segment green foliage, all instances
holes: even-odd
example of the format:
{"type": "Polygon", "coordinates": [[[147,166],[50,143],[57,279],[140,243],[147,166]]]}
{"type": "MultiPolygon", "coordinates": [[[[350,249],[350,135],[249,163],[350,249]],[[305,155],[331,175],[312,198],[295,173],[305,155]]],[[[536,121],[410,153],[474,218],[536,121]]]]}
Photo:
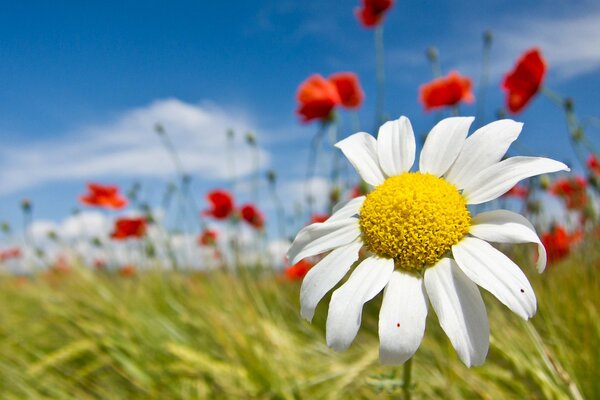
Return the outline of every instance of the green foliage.
{"type": "MultiPolygon", "coordinates": [[[[0,277],[0,399],[149,399],[259,398],[268,399],[360,398],[373,399],[386,395],[401,396],[402,367],[385,367],[378,364],[377,320],[380,296],[365,307],[362,328],[355,342],[346,353],[335,353],[326,347],[323,336],[328,298],[320,305],[312,325],[300,319],[298,300],[299,284],[247,271],[236,275],[222,273],[192,274],[152,271],[127,279],[82,268],[67,274],[38,276],[25,280],[9,276],[0,277]]],[[[492,332],[491,348],[485,366],[469,369],[462,365],[440,327],[434,314],[430,312],[424,342],[414,358],[413,367],[414,398],[481,399],[517,398],[542,399],[592,398],[599,393],[597,350],[600,346],[599,256],[592,243],[588,248],[539,276],[531,265],[525,268],[538,297],[538,314],[528,323],[511,313],[494,298],[485,295],[492,332]]]]}

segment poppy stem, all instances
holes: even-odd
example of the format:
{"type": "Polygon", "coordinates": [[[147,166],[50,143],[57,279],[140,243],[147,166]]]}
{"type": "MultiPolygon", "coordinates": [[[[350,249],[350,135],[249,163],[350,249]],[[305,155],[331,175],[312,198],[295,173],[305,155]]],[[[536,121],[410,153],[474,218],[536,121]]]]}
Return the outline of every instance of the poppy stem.
{"type": "Polygon", "coordinates": [[[338,150],[333,146],[338,142],[339,138],[339,132],[337,120],[330,124],[328,131],[331,144],[333,150],[332,155],[331,174],[330,178],[332,186],[336,186],[338,182],[339,174],[339,167],[340,155],[338,150]]]}
{"type": "Polygon", "coordinates": [[[411,385],[412,365],[412,357],[407,361],[406,361],[403,367],[403,373],[402,388],[404,400],[411,400],[412,383],[411,385]]]}
{"type": "Polygon", "coordinates": [[[586,164],[586,157],[581,151],[581,147],[582,141],[585,137],[585,133],[574,112],[574,104],[573,100],[569,98],[565,98],[556,92],[544,86],[541,91],[544,95],[564,110],[566,119],[569,141],[579,163],[585,168],[586,164]]]}
{"type": "Polygon", "coordinates": [[[376,75],[377,87],[375,128],[377,129],[384,121],[384,94],[385,80],[384,47],[383,28],[383,24],[379,24],[374,31],[375,50],[376,66],[376,75]]]}
{"type": "Polygon", "coordinates": [[[312,191],[312,187],[311,182],[314,177],[317,160],[321,142],[326,130],[327,123],[323,123],[313,138],[310,145],[307,167],[307,173],[304,185],[304,194],[307,204],[308,216],[312,215],[313,211],[312,207],[314,202],[314,197],[312,191]]]}
{"type": "Polygon", "coordinates": [[[234,145],[234,139],[235,133],[232,128],[226,131],[227,141],[227,156],[229,169],[229,179],[231,179],[231,191],[234,197],[236,197],[236,170],[235,166],[234,145]]]}
{"type": "Polygon", "coordinates": [[[285,226],[285,218],[284,209],[280,199],[277,192],[277,176],[275,171],[271,170],[267,172],[267,180],[268,180],[271,198],[276,209],[276,216],[277,220],[278,234],[281,239],[286,239],[285,226]]]}
{"type": "Polygon", "coordinates": [[[493,38],[491,31],[484,31],[483,38],[483,44],[482,55],[481,72],[479,86],[479,91],[477,99],[477,113],[476,113],[479,126],[483,126],[485,122],[485,101],[490,72],[490,55],[493,38]]]}

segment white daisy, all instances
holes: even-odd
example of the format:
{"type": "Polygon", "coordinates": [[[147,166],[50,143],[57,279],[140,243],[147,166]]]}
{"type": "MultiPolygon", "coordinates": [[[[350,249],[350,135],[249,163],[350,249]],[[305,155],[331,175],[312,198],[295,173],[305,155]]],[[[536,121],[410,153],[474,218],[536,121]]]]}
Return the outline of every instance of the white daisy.
{"type": "Polygon", "coordinates": [[[354,270],[347,281],[333,293],[329,306],[326,328],[327,345],[338,351],[347,349],[356,336],[360,325],[363,305],[384,290],[379,319],[380,359],[383,364],[401,364],[413,356],[422,341],[429,302],[435,311],[442,327],[463,362],[468,366],[483,364],[489,348],[489,328],[486,311],[477,285],[489,291],[511,310],[526,320],[535,315],[537,304],[532,287],[519,267],[487,242],[512,243],[536,243],[538,247],[538,271],[543,272],[546,262],[546,252],[532,225],[521,215],[505,210],[490,211],[471,217],[467,205],[484,203],[496,199],[524,178],[569,169],[561,162],[539,157],[513,157],[502,160],[509,146],[519,135],[523,124],[510,120],[501,120],[488,124],[467,137],[473,117],[458,117],[441,120],[429,133],[421,153],[418,172],[409,172],[415,160],[415,139],[410,121],[405,117],[381,125],[377,139],[364,132],[357,133],[336,144],[366,182],[376,188],[368,195],[356,198],[339,207],[327,221],[310,225],[300,231],[287,253],[292,265],[304,258],[330,251],[305,277],[301,290],[301,315],[311,321],[318,302],[343,278],[359,257],[359,250],[364,247],[368,255],[354,270]]]}

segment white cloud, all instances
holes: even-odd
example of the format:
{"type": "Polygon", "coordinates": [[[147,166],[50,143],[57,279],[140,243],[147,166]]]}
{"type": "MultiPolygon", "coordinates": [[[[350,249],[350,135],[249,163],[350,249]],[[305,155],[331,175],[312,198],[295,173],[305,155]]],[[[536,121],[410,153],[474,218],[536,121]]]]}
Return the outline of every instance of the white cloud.
{"type": "MultiPolygon", "coordinates": [[[[153,127],[158,121],[163,125],[178,152],[185,170],[206,179],[215,180],[230,178],[231,173],[230,162],[226,154],[227,145],[226,132],[230,128],[236,132],[233,152],[237,177],[251,173],[255,169],[250,148],[244,144],[244,134],[249,131],[259,132],[248,117],[239,112],[228,113],[223,109],[211,104],[189,104],[176,99],[163,99],[154,102],[147,106],[123,112],[118,118],[105,123],[81,127],[58,137],[11,146],[4,146],[0,151],[0,195],[40,184],[55,181],[143,176],[168,176],[174,173],[173,163],[153,127]]],[[[267,165],[270,160],[269,154],[261,149],[260,158],[262,165],[267,165]]]]}
{"type": "Polygon", "coordinates": [[[505,28],[495,32],[496,43],[494,44],[501,56],[493,56],[501,62],[494,68],[498,73],[509,69],[517,56],[524,50],[534,46],[540,47],[549,65],[551,71],[557,74],[558,78],[565,79],[596,70],[600,67],[600,48],[597,41],[600,36],[600,11],[591,11],[583,15],[572,16],[536,17],[529,16],[512,23],[508,23],[505,28]]]}
{"type": "Polygon", "coordinates": [[[328,205],[330,192],[330,184],[328,180],[322,177],[314,177],[307,181],[304,179],[282,182],[280,197],[290,209],[297,203],[304,205],[306,202],[306,196],[311,195],[314,199],[313,207],[315,211],[319,211],[323,209],[328,205]]]}

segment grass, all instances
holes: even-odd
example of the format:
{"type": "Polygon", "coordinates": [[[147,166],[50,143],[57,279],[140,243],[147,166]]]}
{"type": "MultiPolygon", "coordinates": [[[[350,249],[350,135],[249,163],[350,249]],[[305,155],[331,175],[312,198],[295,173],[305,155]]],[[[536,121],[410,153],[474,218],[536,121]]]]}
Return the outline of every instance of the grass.
{"type": "MultiPolygon", "coordinates": [[[[385,367],[378,364],[377,318],[381,295],[366,306],[360,334],[347,353],[335,353],[325,346],[324,329],[328,298],[321,303],[312,325],[300,319],[298,300],[299,284],[270,276],[256,277],[249,271],[236,276],[223,273],[195,274],[148,272],[128,279],[83,268],[64,274],[39,276],[26,280],[9,276],[0,277],[0,399],[149,399],[259,398],[270,399],[360,398],[375,399],[387,394],[401,399],[402,367],[385,367]]],[[[539,399],[598,398],[599,390],[597,351],[600,347],[599,250],[592,241],[567,260],[551,267],[544,275],[537,275],[531,265],[524,266],[538,297],[538,314],[527,324],[486,293],[492,336],[487,362],[481,367],[468,369],[461,364],[430,309],[424,341],[413,360],[413,398],[480,399],[520,398],[539,399]]]]}

